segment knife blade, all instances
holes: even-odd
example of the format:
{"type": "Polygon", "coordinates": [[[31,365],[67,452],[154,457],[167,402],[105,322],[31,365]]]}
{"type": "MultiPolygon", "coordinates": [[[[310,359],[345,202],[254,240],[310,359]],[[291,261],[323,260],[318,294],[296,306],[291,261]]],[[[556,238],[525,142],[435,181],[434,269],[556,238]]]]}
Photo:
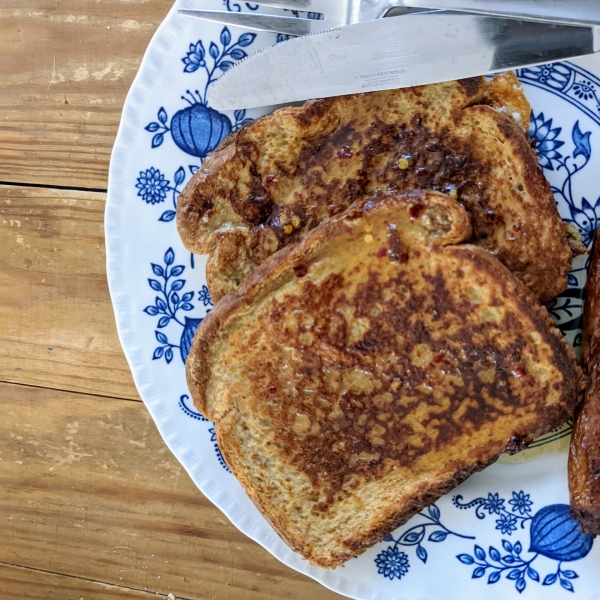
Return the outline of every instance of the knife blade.
{"type": "Polygon", "coordinates": [[[566,24],[585,25],[600,25],[600,0],[530,0],[526,1],[520,0],[401,0],[402,6],[429,9],[445,9],[491,16],[505,16],[509,14],[518,18],[566,24]]]}
{"type": "Polygon", "coordinates": [[[261,50],[233,66],[208,89],[208,102],[216,110],[227,110],[276,105],[310,99],[436,83],[552,62],[600,52],[600,28],[591,26],[570,26],[456,13],[434,13],[409,15],[354,24],[293,39],[261,50]]]}

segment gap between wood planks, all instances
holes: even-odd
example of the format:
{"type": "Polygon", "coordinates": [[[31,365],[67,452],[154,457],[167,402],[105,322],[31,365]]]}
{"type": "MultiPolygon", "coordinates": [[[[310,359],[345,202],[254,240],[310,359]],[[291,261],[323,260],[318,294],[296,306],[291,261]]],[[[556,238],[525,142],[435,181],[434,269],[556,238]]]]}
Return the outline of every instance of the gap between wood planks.
{"type": "MultiPolygon", "coordinates": [[[[117,585],[116,584],[72,575],[64,573],[45,570],[12,563],[8,563],[0,561],[0,568],[8,568],[17,569],[41,575],[56,576],[79,582],[84,582],[96,585],[106,586],[108,592],[111,588],[125,592],[132,592],[139,593],[150,596],[156,596],[160,598],[170,598],[167,594],[125,586],[117,585]]],[[[180,596],[175,596],[176,600],[193,600],[180,596]]]]}
{"type": "Polygon", "coordinates": [[[88,188],[56,185],[39,183],[28,183],[16,182],[0,181],[0,185],[8,186],[32,188],[48,189],[63,190],[73,191],[90,192],[107,193],[107,188],[88,188]]]}

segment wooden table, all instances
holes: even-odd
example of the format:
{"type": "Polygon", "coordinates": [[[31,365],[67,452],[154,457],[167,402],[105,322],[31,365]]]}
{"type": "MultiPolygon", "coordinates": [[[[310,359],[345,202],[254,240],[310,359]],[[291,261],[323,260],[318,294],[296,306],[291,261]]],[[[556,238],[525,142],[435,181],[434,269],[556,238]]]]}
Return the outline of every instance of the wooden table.
{"type": "Polygon", "coordinates": [[[198,491],[162,441],[135,388],[116,333],[106,280],[103,223],[109,158],[119,122],[122,104],[151,36],[171,6],[171,0],[0,0],[0,524],[0,599],[30,598],[81,599],[149,599],[159,597],[230,599],[332,599],[341,597],[287,568],[241,533],[198,491]]]}

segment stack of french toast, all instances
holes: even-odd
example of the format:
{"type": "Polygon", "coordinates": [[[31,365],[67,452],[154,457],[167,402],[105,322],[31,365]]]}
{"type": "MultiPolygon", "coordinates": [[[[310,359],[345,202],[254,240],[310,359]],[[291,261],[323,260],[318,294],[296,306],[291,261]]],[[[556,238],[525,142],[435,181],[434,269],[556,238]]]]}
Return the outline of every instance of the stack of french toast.
{"type": "MultiPolygon", "coordinates": [[[[586,320],[585,374],[543,305],[565,289],[573,254],[585,251],[578,236],[561,219],[526,132],[531,109],[514,74],[505,74],[488,81],[484,77],[427,86],[310,101],[302,107],[284,108],[242,127],[224,140],[187,185],[177,207],[177,227],[184,244],[192,252],[208,254],[207,281],[215,307],[199,326],[186,364],[188,384],[198,411],[215,422],[217,439],[227,464],[265,517],[288,544],[314,565],[332,569],[366,550],[427,505],[506,452],[515,453],[578,413],[570,469],[574,513],[589,533],[599,533],[600,451],[597,441],[600,383],[593,377],[600,350],[594,334],[600,327],[600,305],[586,320]],[[579,408],[591,376],[592,384],[583,408],[579,408]]],[[[600,286],[600,259],[589,285],[600,286]]]]}

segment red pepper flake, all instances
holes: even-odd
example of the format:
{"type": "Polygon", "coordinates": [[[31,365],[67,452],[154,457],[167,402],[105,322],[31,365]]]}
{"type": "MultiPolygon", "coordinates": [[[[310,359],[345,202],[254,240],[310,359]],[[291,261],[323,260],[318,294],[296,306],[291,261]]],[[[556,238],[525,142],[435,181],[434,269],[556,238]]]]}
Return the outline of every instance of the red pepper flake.
{"type": "Polygon", "coordinates": [[[276,393],[277,389],[275,386],[272,385],[268,387],[268,390],[271,395],[272,394],[276,393]]]}
{"type": "Polygon", "coordinates": [[[520,231],[522,229],[522,225],[519,223],[515,223],[513,226],[514,231],[520,231]]]}
{"type": "Polygon", "coordinates": [[[384,246],[382,246],[377,253],[377,258],[381,258],[379,259],[386,257],[388,253],[388,248],[384,246]]]}
{"type": "Polygon", "coordinates": [[[433,358],[433,362],[435,363],[439,363],[443,361],[445,357],[445,354],[443,353],[439,353],[433,358]]]}
{"type": "Polygon", "coordinates": [[[306,275],[308,271],[308,267],[304,264],[299,264],[301,265],[295,265],[293,268],[295,275],[300,278],[306,276],[306,275]]]}
{"type": "Polygon", "coordinates": [[[517,378],[522,378],[526,377],[527,373],[524,368],[520,366],[516,366],[516,367],[512,369],[512,374],[517,378]]]}

